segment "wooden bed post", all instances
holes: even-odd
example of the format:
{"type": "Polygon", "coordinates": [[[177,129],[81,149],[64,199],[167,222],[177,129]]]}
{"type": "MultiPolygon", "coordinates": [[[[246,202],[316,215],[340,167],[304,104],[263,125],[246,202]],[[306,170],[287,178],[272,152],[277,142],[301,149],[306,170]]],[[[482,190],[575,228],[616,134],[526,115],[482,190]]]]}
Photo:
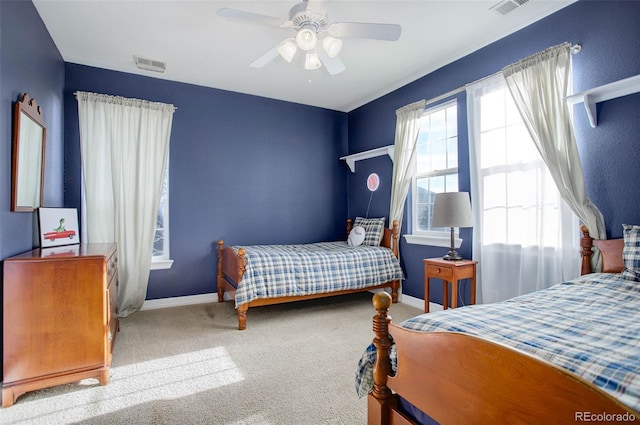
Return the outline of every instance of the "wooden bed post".
{"type": "MultiPolygon", "coordinates": [[[[237,307],[238,320],[239,330],[246,330],[247,313],[249,305],[245,303],[237,307]]],[[[237,275],[242,276],[245,270],[246,260],[245,256],[247,251],[243,248],[239,248],[237,253],[238,257],[237,268],[237,275]]]]}
{"type": "MultiPolygon", "coordinates": [[[[392,223],[392,232],[390,248],[391,248],[395,256],[399,259],[399,223],[396,219],[392,223]]],[[[398,303],[398,293],[400,286],[400,281],[397,280],[392,282],[391,293],[393,303],[398,303]]]]}
{"type": "Polygon", "coordinates": [[[395,219],[392,224],[392,235],[391,248],[394,254],[398,259],[399,257],[399,222],[395,219]]]}
{"type": "Polygon", "coordinates": [[[349,219],[346,220],[346,235],[348,239],[350,233],[352,229],[353,224],[353,220],[349,218],[349,219]]]}
{"type": "Polygon", "coordinates": [[[241,330],[245,330],[247,325],[246,326],[247,318],[248,304],[245,303],[237,307],[238,323],[238,329],[241,330]]]}
{"type": "Polygon", "coordinates": [[[384,291],[380,291],[375,294],[373,298],[373,303],[377,312],[373,319],[373,329],[375,336],[373,343],[377,350],[376,360],[373,367],[373,376],[374,384],[373,389],[368,398],[369,424],[384,424],[389,423],[389,414],[391,406],[395,407],[396,401],[391,391],[387,386],[387,379],[391,371],[391,365],[389,355],[389,350],[392,344],[388,331],[388,326],[391,319],[388,315],[388,310],[392,301],[391,296],[384,291]]]}
{"type": "Polygon", "coordinates": [[[580,228],[582,235],[580,239],[581,253],[582,260],[581,265],[581,275],[594,272],[611,273],[620,273],[625,269],[625,265],[623,256],[624,244],[624,238],[608,239],[595,239],[590,236],[587,227],[583,224],[580,228]],[[595,266],[593,256],[595,247],[600,255],[599,265],[595,266]]]}
{"type": "Polygon", "coordinates": [[[238,257],[237,270],[238,276],[242,276],[244,274],[246,263],[246,257],[245,259],[246,252],[245,248],[239,248],[237,253],[238,257]]]}
{"type": "Polygon", "coordinates": [[[218,243],[217,254],[218,252],[217,276],[217,282],[218,302],[223,302],[224,294],[224,285],[223,278],[224,280],[222,269],[222,259],[223,247],[224,243],[223,240],[219,240],[218,243]]]}
{"type": "Polygon", "coordinates": [[[582,235],[580,239],[581,251],[581,275],[591,273],[591,261],[593,242],[593,238],[590,237],[589,232],[586,225],[582,224],[580,227],[581,233],[582,235]]]}

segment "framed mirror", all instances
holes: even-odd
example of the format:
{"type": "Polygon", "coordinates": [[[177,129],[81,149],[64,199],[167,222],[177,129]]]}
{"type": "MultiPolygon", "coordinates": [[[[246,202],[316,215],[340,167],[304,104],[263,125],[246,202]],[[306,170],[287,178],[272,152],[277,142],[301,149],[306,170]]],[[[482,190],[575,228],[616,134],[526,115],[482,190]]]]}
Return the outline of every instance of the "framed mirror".
{"type": "Polygon", "coordinates": [[[41,107],[26,93],[14,104],[13,121],[13,149],[12,172],[12,194],[11,211],[18,212],[32,212],[43,204],[44,168],[46,137],[46,130],[41,107]]]}

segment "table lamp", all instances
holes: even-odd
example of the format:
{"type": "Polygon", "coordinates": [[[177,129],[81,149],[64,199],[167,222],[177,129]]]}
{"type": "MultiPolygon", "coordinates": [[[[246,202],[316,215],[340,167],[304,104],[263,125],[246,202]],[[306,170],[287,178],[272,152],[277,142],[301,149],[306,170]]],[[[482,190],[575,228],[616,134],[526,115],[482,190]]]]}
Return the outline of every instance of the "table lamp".
{"type": "Polygon", "coordinates": [[[431,227],[450,227],[450,250],[442,259],[453,261],[461,260],[462,258],[455,249],[454,240],[454,227],[473,227],[473,220],[469,195],[467,192],[446,192],[435,194],[434,201],[434,207],[431,227]]]}

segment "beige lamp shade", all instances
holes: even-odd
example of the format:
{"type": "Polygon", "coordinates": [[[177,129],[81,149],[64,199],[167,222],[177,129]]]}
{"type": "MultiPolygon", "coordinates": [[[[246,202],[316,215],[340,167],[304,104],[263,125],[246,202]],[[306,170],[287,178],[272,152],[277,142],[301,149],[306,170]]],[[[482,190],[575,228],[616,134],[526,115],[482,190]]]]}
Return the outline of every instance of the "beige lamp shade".
{"type": "Polygon", "coordinates": [[[454,227],[473,227],[473,220],[469,195],[467,192],[447,192],[445,193],[436,193],[434,199],[434,207],[432,219],[432,227],[450,227],[450,248],[448,253],[442,259],[453,261],[462,260],[462,256],[455,250],[454,239],[454,227]]]}
{"type": "Polygon", "coordinates": [[[448,192],[444,193],[436,193],[434,199],[434,207],[432,219],[432,227],[473,227],[473,220],[469,196],[468,192],[448,192]]]}

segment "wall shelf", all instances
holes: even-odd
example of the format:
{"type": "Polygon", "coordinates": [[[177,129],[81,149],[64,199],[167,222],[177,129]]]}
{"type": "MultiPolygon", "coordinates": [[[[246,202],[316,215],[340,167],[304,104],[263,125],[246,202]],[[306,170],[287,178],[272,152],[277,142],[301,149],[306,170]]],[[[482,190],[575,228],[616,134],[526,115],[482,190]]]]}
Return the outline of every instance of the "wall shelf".
{"type": "Polygon", "coordinates": [[[596,104],[605,101],[635,93],[640,92],[640,74],[597,87],[567,97],[566,101],[570,105],[574,105],[578,103],[583,103],[591,125],[594,129],[597,125],[597,113],[596,104]]]}
{"type": "Polygon", "coordinates": [[[355,163],[358,161],[380,156],[387,154],[393,162],[394,148],[394,144],[358,153],[340,157],[340,160],[345,160],[350,169],[352,173],[355,172],[355,163]]]}

